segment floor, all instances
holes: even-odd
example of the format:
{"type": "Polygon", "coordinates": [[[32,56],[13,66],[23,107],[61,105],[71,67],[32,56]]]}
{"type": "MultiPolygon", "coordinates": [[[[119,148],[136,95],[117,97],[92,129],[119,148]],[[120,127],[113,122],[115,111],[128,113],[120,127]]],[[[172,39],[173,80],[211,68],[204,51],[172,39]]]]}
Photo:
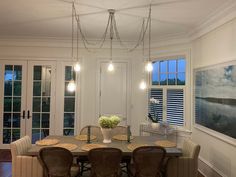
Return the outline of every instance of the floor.
{"type": "MultiPolygon", "coordinates": [[[[0,150],[0,177],[11,177],[11,155],[9,150],[0,150]]],[[[199,173],[198,177],[205,177],[199,173]]],[[[90,174],[86,174],[82,176],[87,177],[90,176],[88,175],[90,174]]],[[[124,174],[123,176],[125,176],[124,174]]]]}

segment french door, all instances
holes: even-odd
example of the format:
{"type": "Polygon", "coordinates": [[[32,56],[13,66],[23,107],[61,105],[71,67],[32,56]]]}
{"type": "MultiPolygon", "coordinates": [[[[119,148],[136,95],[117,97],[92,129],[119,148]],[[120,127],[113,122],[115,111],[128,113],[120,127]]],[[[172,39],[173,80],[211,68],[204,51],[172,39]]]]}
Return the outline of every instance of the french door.
{"type": "Polygon", "coordinates": [[[43,138],[48,135],[53,133],[54,130],[53,123],[55,109],[54,105],[55,93],[55,62],[45,61],[0,61],[0,75],[1,89],[0,97],[2,101],[0,103],[0,127],[1,125],[0,134],[1,132],[0,140],[0,144],[2,148],[7,148],[11,142],[16,140],[25,135],[29,135],[31,138],[33,143],[38,140],[43,138]]]}

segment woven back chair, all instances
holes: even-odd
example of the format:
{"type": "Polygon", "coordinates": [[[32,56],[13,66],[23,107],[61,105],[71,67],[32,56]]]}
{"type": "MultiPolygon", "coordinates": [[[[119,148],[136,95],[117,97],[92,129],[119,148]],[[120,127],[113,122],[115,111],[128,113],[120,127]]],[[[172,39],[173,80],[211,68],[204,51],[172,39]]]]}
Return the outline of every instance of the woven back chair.
{"type": "Polygon", "coordinates": [[[125,126],[116,126],[116,127],[112,129],[112,133],[113,137],[115,135],[123,134],[127,134],[127,127],[125,126]]]}
{"type": "Polygon", "coordinates": [[[166,152],[164,148],[157,146],[143,146],[145,147],[140,147],[134,150],[133,152],[134,170],[133,169],[134,173],[133,175],[136,177],[162,177],[161,173],[164,157],[165,159],[166,152]]]}
{"type": "Polygon", "coordinates": [[[73,161],[73,157],[70,151],[66,149],[59,147],[46,147],[48,148],[43,148],[39,151],[39,155],[40,161],[41,161],[47,177],[71,177],[70,172],[72,165],[73,161]]]}
{"type": "MultiPolygon", "coordinates": [[[[91,126],[90,127],[90,131],[91,135],[95,135],[97,138],[98,139],[102,139],[103,138],[102,134],[101,129],[99,126],[95,126],[93,125],[91,126]]],[[[82,128],[80,132],[80,135],[87,135],[88,131],[88,127],[90,126],[86,126],[82,128]]]]}
{"type": "Polygon", "coordinates": [[[120,164],[122,156],[122,152],[120,149],[114,148],[97,148],[89,151],[88,157],[91,164],[91,177],[120,177],[121,175],[121,171],[120,164]]]}

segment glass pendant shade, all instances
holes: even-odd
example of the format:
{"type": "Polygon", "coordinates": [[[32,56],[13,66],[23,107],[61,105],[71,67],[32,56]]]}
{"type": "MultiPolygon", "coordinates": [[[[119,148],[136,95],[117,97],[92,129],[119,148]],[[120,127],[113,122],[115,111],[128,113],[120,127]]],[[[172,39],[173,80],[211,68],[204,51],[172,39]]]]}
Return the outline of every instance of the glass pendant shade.
{"type": "Polygon", "coordinates": [[[74,71],[79,72],[81,69],[80,63],[78,61],[74,66],[74,71]]]}
{"type": "Polygon", "coordinates": [[[114,71],[114,66],[112,62],[110,62],[107,69],[108,69],[109,73],[110,72],[114,71]]]}
{"type": "Polygon", "coordinates": [[[67,86],[67,90],[70,92],[74,92],[76,89],[76,85],[74,81],[75,80],[71,80],[67,86]]]}
{"type": "Polygon", "coordinates": [[[148,72],[152,72],[153,71],[153,67],[152,62],[148,62],[145,67],[146,71],[148,72]]]}
{"type": "Polygon", "coordinates": [[[143,80],[142,80],[139,85],[139,87],[141,90],[145,90],[147,87],[147,85],[145,81],[143,80]]]}

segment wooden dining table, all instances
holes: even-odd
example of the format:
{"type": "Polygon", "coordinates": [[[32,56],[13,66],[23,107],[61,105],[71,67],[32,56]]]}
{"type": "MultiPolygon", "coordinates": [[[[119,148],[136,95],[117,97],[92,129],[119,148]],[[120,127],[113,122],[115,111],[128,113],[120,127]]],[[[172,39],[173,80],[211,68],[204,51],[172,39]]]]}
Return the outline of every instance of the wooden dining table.
{"type": "MultiPolygon", "coordinates": [[[[113,139],[111,143],[106,144],[102,143],[102,140],[97,139],[91,141],[91,144],[102,144],[107,146],[108,147],[112,147],[120,149],[122,151],[122,155],[128,156],[132,156],[132,150],[130,150],[127,146],[130,144],[143,144],[153,146],[157,145],[154,143],[160,138],[153,136],[134,136],[132,140],[131,140],[129,144],[127,141],[114,140],[113,139]]],[[[71,151],[74,156],[87,155],[89,151],[86,151],[82,150],[82,146],[88,143],[86,142],[88,141],[82,141],[78,140],[73,136],[49,136],[44,139],[58,139],[60,143],[68,143],[77,145],[77,148],[71,151]]],[[[166,150],[166,156],[171,157],[177,157],[182,155],[182,150],[179,148],[173,147],[171,148],[165,148],[166,150]]],[[[33,156],[37,156],[41,148],[46,147],[51,147],[49,146],[44,146],[34,145],[24,154],[26,155],[33,156]]]]}

